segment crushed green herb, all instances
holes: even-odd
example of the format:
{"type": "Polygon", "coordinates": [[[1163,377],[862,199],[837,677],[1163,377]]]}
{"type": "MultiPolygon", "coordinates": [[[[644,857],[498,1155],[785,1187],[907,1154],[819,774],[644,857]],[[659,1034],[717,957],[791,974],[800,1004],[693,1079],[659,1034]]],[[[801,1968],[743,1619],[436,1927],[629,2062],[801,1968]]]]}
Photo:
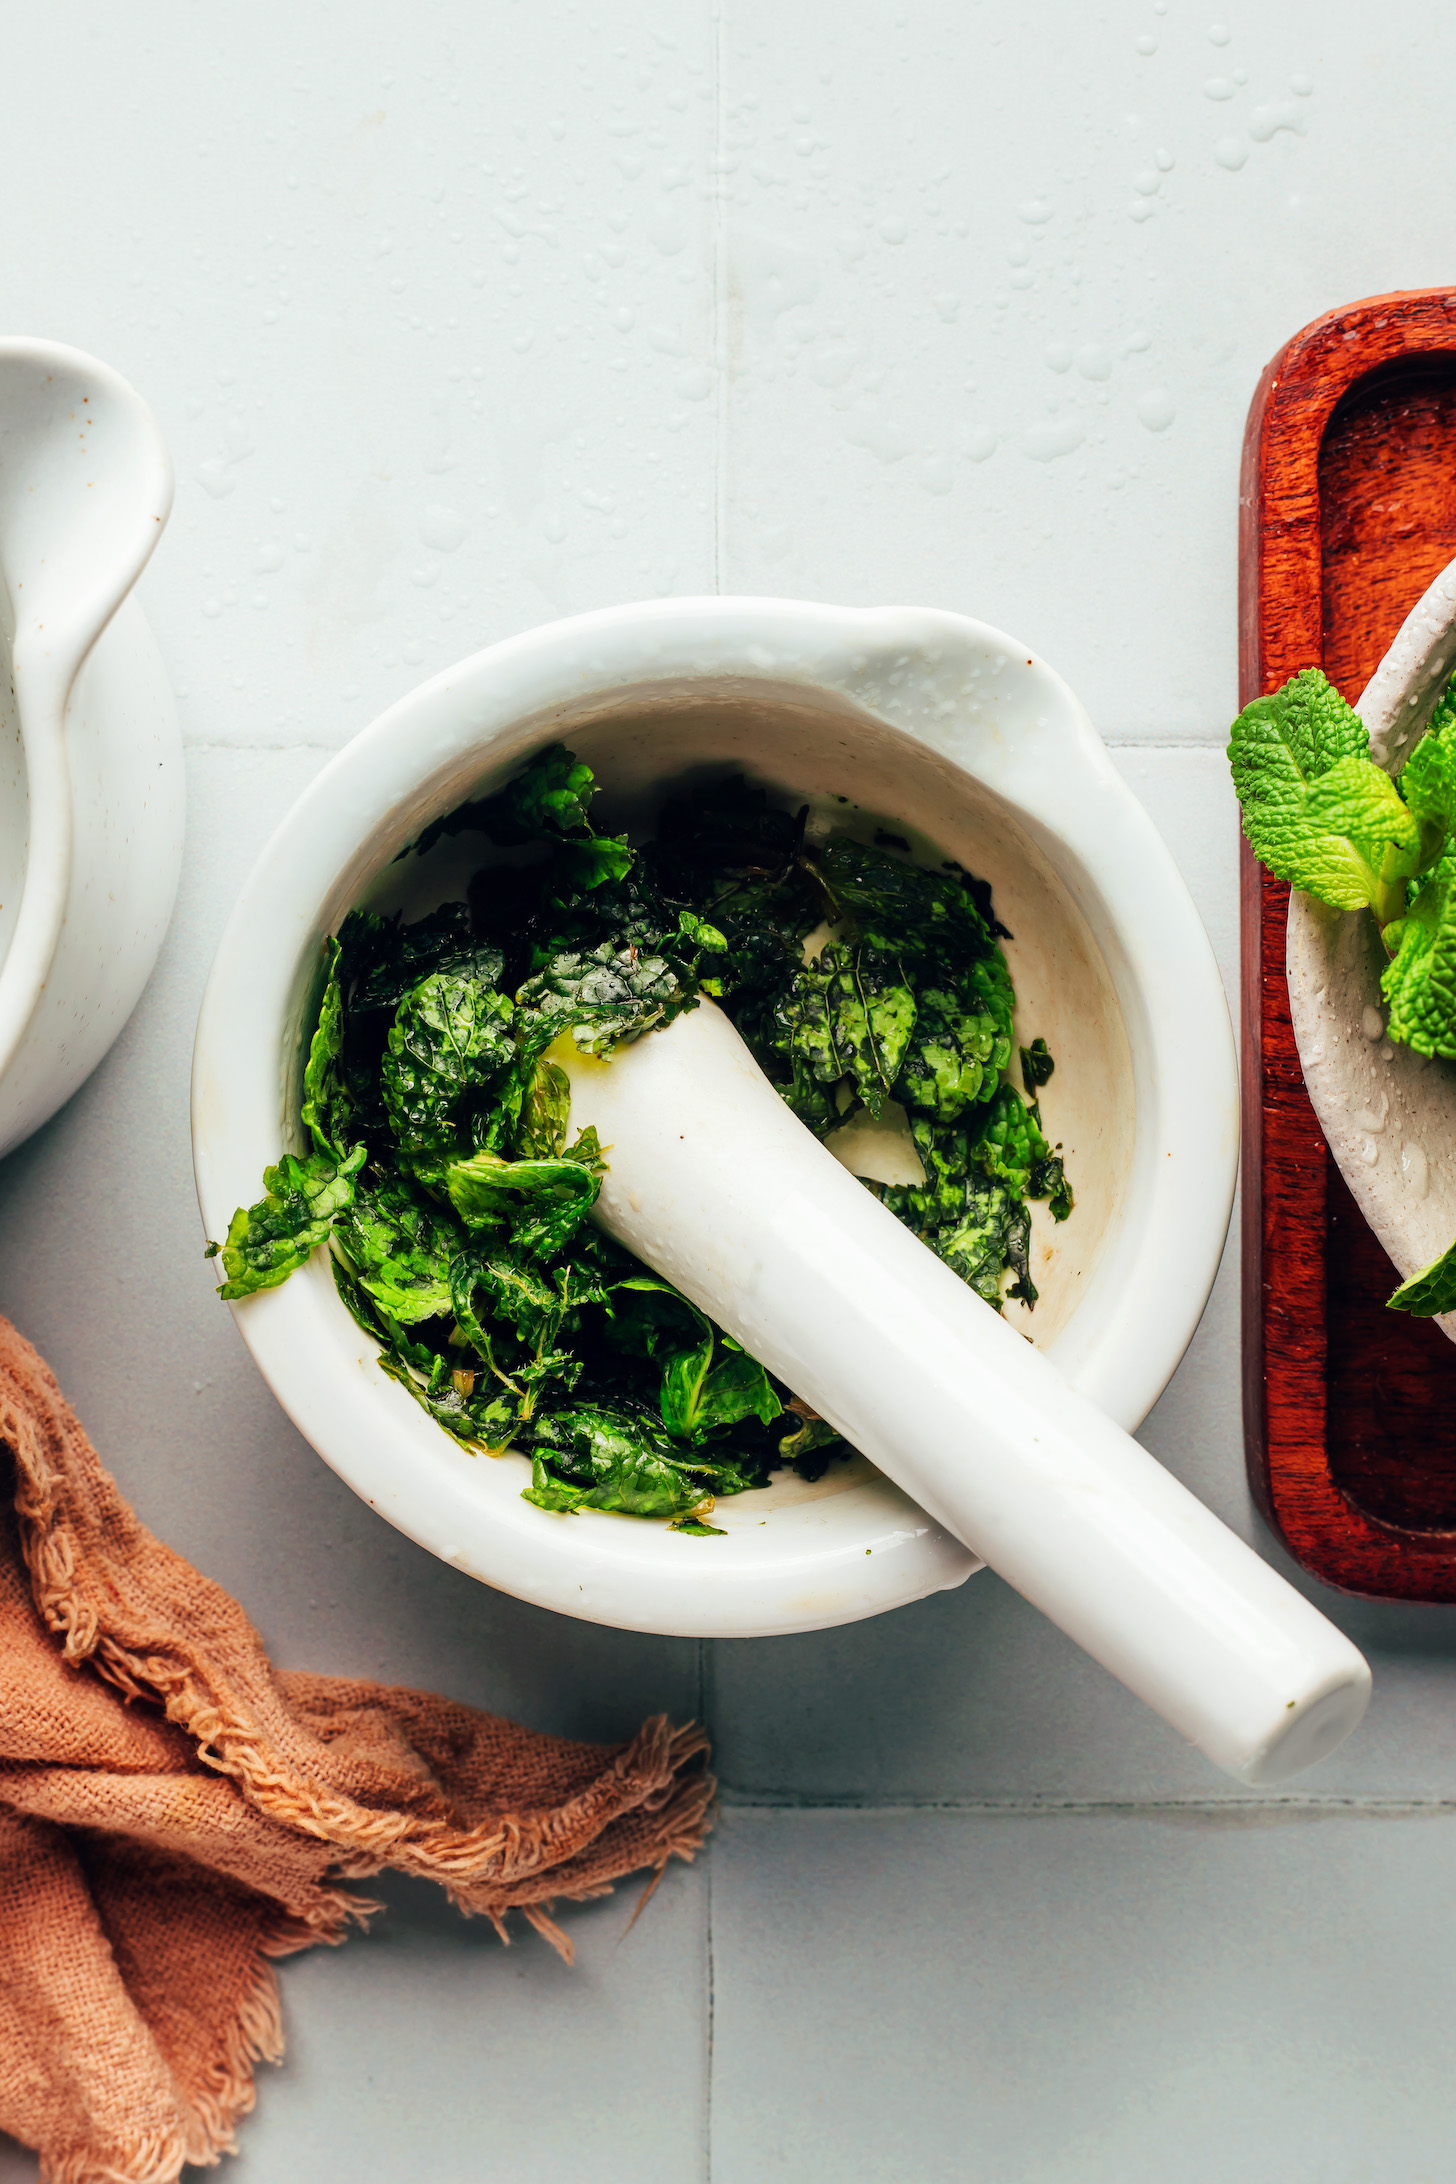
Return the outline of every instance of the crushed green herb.
{"type": "MultiPolygon", "coordinates": [[[[655,840],[640,849],[592,830],[592,773],[559,745],[543,752],[500,795],[463,806],[420,837],[418,853],[446,834],[476,832],[528,859],[485,867],[458,901],[414,922],[356,910],[327,944],[323,993],[307,1062],[301,1118],[313,1149],[265,1171],[263,1200],[235,1215],[220,1251],[226,1299],[278,1285],[327,1238],[338,1290],[391,1376],[446,1430],[475,1450],[519,1449],[532,1459],[527,1499],[549,1511],[603,1508],[710,1535],[713,1504],[790,1467],[811,1480],[851,1452],[832,1428],[686,1299],[588,1221],[605,1164],[593,1130],[571,1136],[569,1080],[547,1051],[564,1031],[595,1054],[666,1024],[706,993],[721,1002],[787,1104],[821,1139],[859,1113],[903,1109],[925,1177],[917,1187],[866,1185],[988,1302],[1034,1301],[1028,1200],[1044,1199],[1058,1222],[1072,1211],[1072,1191],[1035,1106],[1009,1083],[1014,995],[987,886],[949,863],[934,871],[909,860],[902,837],[807,843],[804,822],[737,778],[668,805],[655,840]],[[829,936],[808,961],[804,944],[823,927],[829,936]]],[[[1019,1056],[1028,1094],[1047,1083],[1053,1062],[1040,1038],[1019,1056]]]]}

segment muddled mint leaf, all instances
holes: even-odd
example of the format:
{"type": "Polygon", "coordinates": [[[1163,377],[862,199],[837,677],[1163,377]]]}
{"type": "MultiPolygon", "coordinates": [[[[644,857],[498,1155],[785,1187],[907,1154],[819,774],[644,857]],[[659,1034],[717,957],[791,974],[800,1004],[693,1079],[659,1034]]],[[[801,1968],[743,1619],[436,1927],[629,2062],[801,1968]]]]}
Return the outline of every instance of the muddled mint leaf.
{"type": "Polygon", "coordinates": [[[681,966],[661,955],[642,952],[633,945],[621,949],[608,940],[590,951],[563,950],[554,954],[543,969],[520,989],[519,1005],[538,1016],[547,1043],[567,1030],[584,1052],[599,1055],[673,1019],[687,1007],[696,1005],[696,984],[685,977],[681,966]]]}
{"type": "Polygon", "coordinates": [[[554,1159],[560,1157],[566,1143],[570,1103],[570,1080],[560,1066],[543,1058],[534,1063],[516,1127],[515,1147],[518,1157],[525,1159],[554,1159]]]}
{"type": "Polygon", "coordinates": [[[591,769],[560,744],[541,750],[506,788],[482,807],[486,817],[485,830],[502,844],[521,843],[553,836],[573,836],[589,831],[594,779],[591,769]]]}
{"type": "Polygon", "coordinates": [[[422,980],[400,1004],[388,1034],[380,1075],[385,1109],[402,1153],[442,1150],[458,1143],[468,1102],[481,1096],[493,1078],[513,1059],[510,1001],[475,968],[435,972],[422,980]]]}
{"type": "Polygon", "coordinates": [[[469,1229],[504,1229],[519,1252],[542,1257],[563,1248],[588,1213],[600,1190],[600,1179],[591,1162],[569,1159],[509,1161],[483,1150],[467,1160],[452,1162],[444,1174],[445,1192],[469,1229]]]}
{"type": "Polygon", "coordinates": [[[625,1408],[583,1404],[562,1408],[535,1428],[533,1483],[526,1496],[539,1506],[565,1511],[583,1508],[604,1508],[635,1516],[678,1518],[712,1510],[714,1467],[698,1462],[646,1419],[625,1408]]]}
{"type": "Polygon", "coordinates": [[[1036,1037],[1029,1047],[1020,1047],[1019,1054],[1024,1087],[1029,1097],[1035,1098],[1038,1091],[1048,1083],[1055,1070],[1055,1064],[1044,1037],[1036,1037]]]}
{"type": "Polygon", "coordinates": [[[227,1278],[218,1291],[223,1299],[232,1301],[281,1284],[327,1239],[336,1218],[351,1205],[355,1190],[354,1178],[367,1159],[365,1146],[358,1145],[343,1160],[328,1152],[316,1152],[303,1159],[286,1154],[263,1174],[264,1196],[256,1205],[235,1212],[225,1240],[218,1250],[227,1278]]]}
{"type": "Polygon", "coordinates": [[[342,1158],[354,1104],[340,1068],[344,1037],[344,1010],[339,974],[340,942],[332,936],[325,941],[325,985],[305,1071],[301,1118],[318,1151],[342,1158]]]}
{"type": "Polygon", "coordinates": [[[340,1211],[334,1226],[335,1248],[342,1253],[361,1286],[392,1319],[405,1326],[436,1317],[451,1309],[450,1263],[465,1241],[462,1229],[446,1209],[414,1192],[401,1176],[386,1177],[377,1187],[358,1186],[351,1204],[340,1211]]]}

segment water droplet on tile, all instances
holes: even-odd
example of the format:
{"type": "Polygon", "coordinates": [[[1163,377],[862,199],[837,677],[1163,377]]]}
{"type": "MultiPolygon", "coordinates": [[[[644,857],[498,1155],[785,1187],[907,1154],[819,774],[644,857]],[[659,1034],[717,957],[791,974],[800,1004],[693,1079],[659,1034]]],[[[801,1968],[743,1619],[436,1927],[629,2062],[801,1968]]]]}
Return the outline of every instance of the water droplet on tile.
{"type": "Polygon", "coordinates": [[[1215,23],[1209,27],[1207,34],[1209,42],[1217,47],[1225,47],[1230,43],[1231,33],[1227,26],[1220,23],[1215,23]]]}
{"type": "Polygon", "coordinates": [[[1143,196],[1154,196],[1161,188],[1161,176],[1155,171],[1147,168],[1133,178],[1133,188],[1143,196]]]}
{"type": "Polygon", "coordinates": [[[1307,116],[1304,110],[1291,102],[1273,102],[1256,107],[1249,121],[1249,135],[1258,143],[1269,142],[1276,133],[1283,131],[1303,136],[1307,128],[1307,116]]]}
{"type": "Polygon", "coordinates": [[[955,291],[941,290],[935,295],[934,304],[939,315],[944,322],[951,323],[956,319],[961,305],[961,298],[955,291]]]}
{"type": "Polygon", "coordinates": [[[1094,382],[1105,382],[1111,375],[1112,359],[1109,351],[1102,343],[1090,342],[1081,345],[1077,350],[1075,359],[1078,372],[1083,379],[1094,382]]]}
{"type": "Polygon", "coordinates": [[[963,451],[970,460],[977,463],[983,463],[993,455],[999,443],[996,434],[985,426],[971,428],[963,440],[963,451]]]}
{"type": "Polygon", "coordinates": [[[878,232],[882,240],[892,245],[899,245],[906,241],[909,231],[908,223],[900,214],[886,216],[879,222],[878,232]]]}
{"type": "Polygon", "coordinates": [[[1046,223],[1053,217],[1053,207],[1044,199],[1039,198],[1024,202],[1018,209],[1018,217],[1026,224],[1034,226],[1046,223]]]}
{"type": "Polygon", "coordinates": [[[1204,95],[1210,100],[1216,102],[1226,101],[1235,97],[1236,85],[1229,77],[1215,77],[1206,80],[1204,86],[1204,95]]]}
{"type": "Polygon", "coordinates": [[[886,465],[901,461],[914,447],[914,439],[902,426],[890,418],[873,400],[865,399],[855,404],[843,426],[843,436],[850,445],[863,447],[886,465]]]}
{"type": "Polygon", "coordinates": [[[446,553],[456,551],[469,533],[468,521],[457,511],[445,504],[431,503],[423,510],[419,525],[420,542],[433,552],[446,553]]]}
{"type": "Polygon", "coordinates": [[[1171,397],[1167,390],[1159,386],[1146,391],[1139,399],[1136,406],[1139,419],[1146,429],[1153,432],[1163,432],[1172,424],[1175,418],[1175,408],[1171,397]]]}
{"type": "Polygon", "coordinates": [[[272,573],[283,567],[285,558],[283,548],[277,542],[267,541],[260,545],[255,556],[254,565],[255,573],[261,574],[272,573]]]}
{"type": "Polygon", "coordinates": [[[730,229],[729,250],[732,270],[751,333],[765,347],[774,340],[779,318],[786,312],[811,302],[819,292],[821,278],[814,254],[786,238],[745,224],[730,229]]]}
{"type": "Polygon", "coordinates": [[[1145,33],[1134,40],[1134,49],[1141,57],[1150,57],[1157,52],[1157,41],[1145,33]]]}
{"type": "Polygon", "coordinates": [[[1307,98],[1313,94],[1315,87],[1313,80],[1306,74],[1296,73],[1288,78],[1290,90],[1298,97],[1307,98]]]}
{"type": "Polygon", "coordinates": [[[1080,418],[1073,416],[1063,416],[1027,428],[1021,436],[1020,444],[1023,453],[1033,460],[1046,463],[1069,454],[1082,445],[1085,438],[1085,428],[1080,418]]]}
{"type": "Polygon", "coordinates": [[[1161,173],[1167,173],[1173,170],[1175,163],[1175,157],[1172,151],[1165,147],[1159,147],[1155,154],[1155,164],[1161,173]]]}
{"type": "Polygon", "coordinates": [[[1230,172],[1237,172],[1245,165],[1249,156],[1248,146],[1237,137],[1227,136],[1220,139],[1214,147],[1214,157],[1219,165],[1230,172]]]}
{"type": "Polygon", "coordinates": [[[704,365],[690,368],[678,375],[674,383],[675,392],[681,400],[702,401],[711,394],[714,382],[712,370],[704,365]]]}
{"type": "Polygon", "coordinates": [[[214,499],[224,498],[233,491],[237,482],[223,458],[214,456],[206,459],[198,466],[197,479],[214,499]]]}
{"type": "Polygon", "coordinates": [[[1059,374],[1064,373],[1070,369],[1073,359],[1073,353],[1070,344],[1064,341],[1054,341],[1048,345],[1044,352],[1044,360],[1048,369],[1059,374]]]}

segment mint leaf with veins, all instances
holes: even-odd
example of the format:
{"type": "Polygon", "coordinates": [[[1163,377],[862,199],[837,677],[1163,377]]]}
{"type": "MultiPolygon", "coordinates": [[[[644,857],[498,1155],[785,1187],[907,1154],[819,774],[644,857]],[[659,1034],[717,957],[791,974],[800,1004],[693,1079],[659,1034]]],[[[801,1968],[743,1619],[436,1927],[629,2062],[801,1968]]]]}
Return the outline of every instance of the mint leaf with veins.
{"type": "Polygon", "coordinates": [[[354,1103],[339,1066],[344,1044],[344,1008],[339,969],[341,951],[339,940],[331,936],[325,942],[326,984],[305,1070],[301,1118],[319,1151],[342,1159],[354,1103]]]}
{"type": "Polygon", "coordinates": [[[1456,1310],[1456,1242],[1440,1257],[1401,1285],[1387,1301],[1388,1308],[1418,1316],[1434,1316],[1456,1310]]]}
{"type": "Polygon", "coordinates": [[[1233,725],[1228,752],[1246,834],[1258,857],[1276,876],[1341,910],[1375,907],[1382,925],[1404,908],[1404,880],[1415,870],[1420,841],[1419,825],[1388,776],[1369,758],[1368,736],[1358,717],[1319,670],[1310,669],[1245,708],[1233,725]]]}
{"type": "Polygon", "coordinates": [[[519,1006],[540,1016],[546,1043],[567,1029],[584,1052],[600,1055],[670,1020],[697,1003],[696,973],[660,954],[643,954],[634,945],[619,950],[608,940],[587,953],[565,950],[554,955],[543,970],[524,984],[518,996],[519,1006]]]}
{"type": "Polygon", "coordinates": [[[600,1191],[599,1162],[588,1156],[510,1162],[484,1149],[467,1160],[452,1162],[444,1173],[443,1184],[451,1202],[469,1229],[505,1229],[516,1251],[532,1257],[548,1256],[562,1249],[585,1218],[600,1191]]]}
{"type": "Polygon", "coordinates": [[[515,1058],[511,1032],[512,1004],[477,969],[469,968],[437,972],[423,979],[401,1003],[387,1038],[381,1078],[385,1108],[402,1152],[412,1153],[443,1149],[456,1144],[466,1119],[464,1111],[469,1095],[481,1093],[492,1078],[515,1058]]]}
{"type": "Polygon", "coordinates": [[[357,1280],[388,1316],[401,1325],[411,1325],[451,1310],[450,1265],[464,1243],[464,1231],[448,1210],[416,1194],[400,1177],[389,1177],[375,1187],[357,1187],[352,1204],[339,1215],[334,1232],[336,1250],[341,1251],[357,1280]]]}
{"type": "Polygon", "coordinates": [[[1387,942],[1394,941],[1396,953],[1382,975],[1382,992],[1389,1009],[1387,1036],[1425,1055],[1456,1059],[1456,875],[1456,853],[1449,852],[1421,886],[1405,918],[1386,927],[1387,942]]]}
{"type": "Polygon", "coordinates": [[[207,1256],[220,1256],[227,1278],[217,1293],[226,1301],[240,1299],[283,1283],[329,1235],[336,1219],[353,1202],[354,1178],[366,1159],[366,1148],[360,1144],[343,1160],[328,1152],[316,1152],[303,1159],[285,1154],[277,1165],[263,1171],[264,1198],[252,1207],[236,1210],[223,1245],[209,1244],[207,1256]]]}

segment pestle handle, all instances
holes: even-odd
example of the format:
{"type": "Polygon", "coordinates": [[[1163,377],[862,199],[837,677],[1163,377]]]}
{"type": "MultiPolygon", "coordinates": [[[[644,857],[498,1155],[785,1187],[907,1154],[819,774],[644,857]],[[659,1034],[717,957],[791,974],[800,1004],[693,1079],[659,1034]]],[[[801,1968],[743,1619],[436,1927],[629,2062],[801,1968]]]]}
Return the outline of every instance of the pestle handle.
{"type": "Polygon", "coordinates": [[[594,1218],[776,1373],[936,1519],[1219,1766],[1249,1784],[1281,1782],[1328,1754],[1359,1722],[1370,1692],[1369,1667],[1355,1647],[901,1224],[810,1133],[781,1101],[724,1013],[708,1002],[601,1062],[559,1041],[553,1052],[571,1077],[573,1125],[595,1125],[610,1162],[594,1218]]]}

